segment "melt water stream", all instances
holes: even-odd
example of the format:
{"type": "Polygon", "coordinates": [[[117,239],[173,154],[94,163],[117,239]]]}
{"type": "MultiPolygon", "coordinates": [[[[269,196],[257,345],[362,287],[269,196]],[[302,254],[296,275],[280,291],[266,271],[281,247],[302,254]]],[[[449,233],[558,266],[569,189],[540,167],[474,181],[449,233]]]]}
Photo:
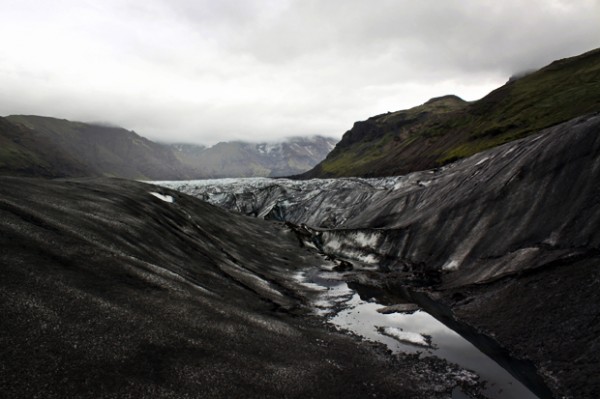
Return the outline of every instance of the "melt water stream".
{"type": "MultiPolygon", "coordinates": [[[[507,371],[463,337],[429,314],[421,310],[384,314],[379,312],[384,306],[376,303],[365,301],[342,280],[343,274],[317,269],[298,274],[298,279],[302,284],[319,292],[318,299],[314,302],[315,312],[327,318],[329,322],[341,329],[349,331],[368,340],[383,343],[393,352],[415,353],[419,352],[424,356],[437,356],[478,374],[486,383],[483,394],[494,399],[538,399],[538,397],[507,371]]],[[[469,396],[457,388],[452,394],[453,399],[469,399],[469,396]]]]}

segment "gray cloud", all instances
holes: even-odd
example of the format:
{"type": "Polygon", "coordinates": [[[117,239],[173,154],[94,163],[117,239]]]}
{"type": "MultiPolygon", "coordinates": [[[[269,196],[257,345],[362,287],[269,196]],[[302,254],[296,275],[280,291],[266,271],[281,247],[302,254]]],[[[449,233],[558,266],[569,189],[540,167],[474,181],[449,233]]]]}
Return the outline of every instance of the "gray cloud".
{"type": "Polygon", "coordinates": [[[0,97],[0,114],[25,113],[116,123],[156,140],[210,143],[233,139],[261,140],[293,135],[312,134],[341,135],[353,122],[375,114],[417,105],[434,96],[455,93],[472,101],[503,83],[513,73],[542,66],[555,59],[575,55],[600,45],[600,0],[563,1],[555,0],[506,1],[454,0],[439,1],[363,0],[208,0],[84,1],[66,0],[46,1],[4,1],[0,6],[0,81],[4,95],[0,97]]]}

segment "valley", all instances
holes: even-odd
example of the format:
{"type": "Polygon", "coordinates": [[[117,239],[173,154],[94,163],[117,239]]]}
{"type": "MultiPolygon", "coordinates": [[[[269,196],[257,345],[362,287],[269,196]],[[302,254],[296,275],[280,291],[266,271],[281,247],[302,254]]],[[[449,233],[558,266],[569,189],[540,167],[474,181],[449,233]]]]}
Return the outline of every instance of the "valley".
{"type": "Polygon", "coordinates": [[[446,398],[455,387],[479,397],[479,379],[472,373],[439,359],[399,354],[391,357],[380,344],[359,341],[328,326],[322,318],[312,315],[310,304],[319,294],[290,277],[318,265],[336,266],[315,251],[300,247],[297,236],[287,225],[235,215],[178,192],[148,184],[114,179],[75,179],[58,181],[2,177],[0,187],[0,276],[2,363],[0,386],[5,397],[89,398],[119,396],[195,397],[200,391],[203,397],[322,397],[326,396],[373,397],[446,398]]]}
{"type": "Polygon", "coordinates": [[[322,136],[296,137],[267,142],[223,141],[211,147],[190,143],[155,142],[122,127],[31,115],[10,115],[0,120],[0,396],[10,398],[244,398],[326,398],[486,399],[596,399],[600,390],[600,228],[600,50],[596,49],[515,77],[478,101],[466,101],[454,95],[438,96],[416,107],[378,115],[355,123],[339,142],[322,136]]]}
{"type": "MultiPolygon", "coordinates": [[[[258,179],[235,179],[158,183],[190,194],[230,210],[257,218],[286,222],[293,228],[305,247],[317,249],[322,254],[338,261],[346,283],[357,290],[362,299],[372,299],[389,306],[418,300],[447,310],[436,316],[451,324],[466,324],[490,338],[518,359],[532,361],[539,376],[523,368],[516,372],[531,386],[540,386],[539,397],[566,395],[588,398],[598,388],[593,365],[599,360],[588,345],[598,340],[594,309],[597,303],[598,280],[587,278],[597,273],[598,245],[597,223],[599,218],[596,189],[587,182],[597,181],[600,162],[600,116],[590,115],[556,126],[531,137],[509,143],[440,169],[381,179],[280,180],[258,179]],[[571,371],[561,360],[566,352],[583,360],[580,368],[571,371]],[[560,323],[544,315],[561,313],[560,323]],[[575,288],[578,295],[566,294],[575,288]],[[528,313],[524,309],[535,309],[535,314],[528,313]],[[559,279],[562,288],[553,287],[559,279]],[[566,342],[560,336],[570,336],[566,342]]],[[[486,340],[470,332],[480,347],[490,347],[486,340]]]]}

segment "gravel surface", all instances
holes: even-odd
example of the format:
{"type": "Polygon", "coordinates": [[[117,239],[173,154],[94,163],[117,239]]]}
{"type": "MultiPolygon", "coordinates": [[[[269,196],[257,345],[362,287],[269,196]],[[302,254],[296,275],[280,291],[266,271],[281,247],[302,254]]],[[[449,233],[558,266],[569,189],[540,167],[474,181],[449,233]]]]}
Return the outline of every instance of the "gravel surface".
{"type": "Polygon", "coordinates": [[[0,177],[0,398],[241,398],[246,397],[279,398],[341,397],[350,398],[449,398],[454,386],[470,387],[476,384],[469,375],[441,360],[392,355],[378,346],[332,330],[320,319],[309,315],[305,306],[309,294],[288,276],[325,260],[312,250],[300,247],[296,235],[283,224],[251,219],[233,214],[174,191],[137,182],[111,179],[57,181],[0,177]]]}

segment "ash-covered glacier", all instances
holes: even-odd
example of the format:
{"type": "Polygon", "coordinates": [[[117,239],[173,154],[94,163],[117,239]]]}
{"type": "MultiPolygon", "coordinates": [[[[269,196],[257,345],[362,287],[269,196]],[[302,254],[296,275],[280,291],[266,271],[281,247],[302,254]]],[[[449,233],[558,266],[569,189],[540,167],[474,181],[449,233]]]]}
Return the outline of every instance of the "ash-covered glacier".
{"type": "Polygon", "coordinates": [[[504,145],[436,170],[418,172],[404,176],[375,179],[354,178],[301,180],[277,179],[228,179],[157,183],[187,193],[224,208],[260,218],[284,221],[310,227],[322,249],[327,253],[385,265],[391,268],[425,264],[428,269],[445,272],[447,284],[456,285],[490,280],[525,269],[537,267],[552,261],[582,254],[600,244],[600,208],[596,206],[596,185],[589,182],[597,181],[600,166],[598,130],[600,116],[591,116],[554,127],[538,135],[504,145]]]}
{"type": "Polygon", "coordinates": [[[600,320],[597,316],[600,300],[600,193],[596,182],[600,181],[600,115],[592,114],[549,128],[536,135],[512,142],[438,169],[383,179],[332,179],[299,181],[266,179],[161,183],[234,211],[261,218],[285,221],[296,225],[299,238],[329,255],[374,266],[366,271],[354,273],[354,285],[370,295],[396,299],[406,294],[407,284],[428,290],[430,299],[445,310],[439,310],[439,316],[467,323],[488,336],[519,358],[531,360],[552,392],[542,396],[592,398],[600,389],[600,381],[595,377],[600,358],[600,320]]]}

